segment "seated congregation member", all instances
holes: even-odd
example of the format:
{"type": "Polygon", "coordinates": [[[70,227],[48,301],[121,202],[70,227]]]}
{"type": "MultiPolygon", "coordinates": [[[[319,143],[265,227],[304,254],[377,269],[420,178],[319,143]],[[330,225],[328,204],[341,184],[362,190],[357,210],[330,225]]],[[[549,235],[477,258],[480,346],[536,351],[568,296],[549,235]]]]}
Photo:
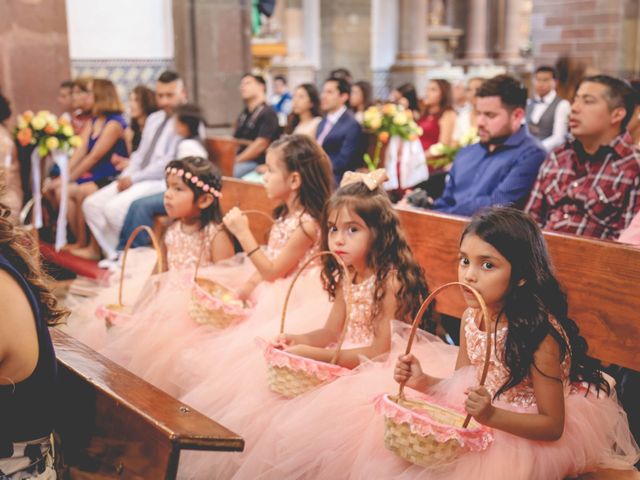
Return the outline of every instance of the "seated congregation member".
{"type": "MultiPolygon", "coordinates": [[[[76,243],[66,246],[74,255],[85,256],[88,242],[85,221],[82,210],[82,204],[87,197],[114,180],[119,173],[111,160],[114,155],[127,156],[127,149],[123,134],[128,125],[123,116],[123,108],[114,85],[110,80],[97,78],[90,82],[94,100],[92,111],[92,117],[81,133],[82,143],[73,153],[69,161],[69,174],[67,218],[76,243]]],[[[57,177],[49,185],[49,189],[53,191],[56,197],[56,203],[60,204],[61,188],[61,177],[57,177]]]]}
{"type": "Polygon", "coordinates": [[[373,102],[373,98],[372,85],[367,81],[357,81],[352,85],[350,95],[349,105],[358,123],[362,125],[364,120],[364,111],[371,106],[373,102]]]}
{"type": "Polygon", "coordinates": [[[466,89],[468,108],[458,112],[458,114],[453,134],[453,141],[460,146],[462,140],[466,137],[470,137],[475,132],[477,132],[477,92],[485,80],[477,76],[468,80],[466,89]]]}
{"type": "Polygon", "coordinates": [[[420,138],[423,149],[427,152],[432,145],[439,143],[449,146],[453,145],[453,133],[457,116],[452,104],[451,84],[446,80],[442,79],[432,79],[428,83],[425,97],[422,102],[422,109],[421,116],[417,122],[419,126],[423,129],[423,133],[420,138]]]}
{"type": "Polygon", "coordinates": [[[412,111],[414,119],[417,120],[420,118],[420,106],[415,86],[411,83],[406,83],[396,88],[394,88],[389,95],[388,101],[401,105],[405,108],[412,111]]]}
{"type": "Polygon", "coordinates": [[[138,85],[129,93],[129,104],[130,124],[125,133],[125,139],[127,143],[128,152],[131,153],[137,150],[140,144],[145,123],[149,115],[157,111],[157,107],[155,97],[155,92],[149,88],[143,85],[138,85]]]}
{"type": "Polygon", "coordinates": [[[292,95],[288,88],[287,81],[285,77],[281,75],[276,75],[273,80],[273,94],[269,99],[269,103],[277,114],[280,126],[283,127],[287,124],[287,119],[292,110],[292,95]]]}
{"type": "Polygon", "coordinates": [[[286,128],[284,133],[291,134],[303,134],[315,139],[318,126],[322,118],[320,111],[320,98],[319,93],[315,85],[309,83],[305,83],[296,88],[293,95],[292,106],[292,111],[286,128]]]}
{"type": "Polygon", "coordinates": [[[59,118],[63,118],[70,123],[71,123],[73,111],[73,96],[72,98],[74,82],[70,80],[63,80],[59,85],[57,100],[60,110],[59,118]]]}
{"type": "Polygon", "coordinates": [[[27,238],[8,221],[8,208],[0,204],[0,303],[2,307],[2,316],[0,322],[0,478],[12,480],[32,478],[55,479],[56,475],[53,466],[53,449],[50,440],[56,418],[54,408],[56,397],[57,370],[55,354],[48,327],[62,321],[68,312],[59,306],[55,296],[48,286],[37,257],[32,255],[30,247],[31,240],[27,238]]]}
{"type": "Polygon", "coordinates": [[[12,113],[9,101],[0,93],[0,184],[5,186],[5,191],[0,192],[3,196],[2,201],[10,210],[10,217],[14,223],[16,223],[22,206],[23,198],[23,192],[21,178],[21,171],[20,164],[17,157],[15,145],[12,133],[7,124],[10,118],[12,113]]]}
{"type": "Polygon", "coordinates": [[[266,102],[266,83],[263,77],[246,73],[241,80],[240,87],[240,93],[245,106],[237,119],[233,136],[237,139],[247,141],[239,146],[234,162],[233,176],[239,178],[253,171],[265,162],[265,153],[270,144],[280,136],[280,129],[276,112],[266,102]]]}
{"type": "Polygon", "coordinates": [[[635,93],[636,104],[633,116],[630,120],[627,128],[632,138],[633,143],[640,147],[640,79],[630,81],[635,93]]]}
{"type": "Polygon", "coordinates": [[[528,104],[526,110],[526,120],[530,133],[541,141],[547,153],[564,144],[568,130],[569,113],[571,108],[570,103],[559,96],[556,91],[556,72],[554,68],[549,66],[540,66],[535,71],[533,80],[534,96],[528,104]]]}
{"type": "Polygon", "coordinates": [[[349,83],[341,78],[330,78],[325,81],[321,95],[321,106],[325,115],[318,127],[316,138],[331,160],[335,182],[339,184],[344,172],[357,169],[362,165],[363,139],[361,127],[347,107],[349,100],[351,88],[349,83]]]}
{"type": "MultiPolygon", "coordinates": [[[[209,160],[209,156],[202,139],[204,127],[204,121],[201,110],[196,104],[185,104],[177,107],[174,114],[175,133],[180,136],[175,159],[183,159],[189,157],[196,157],[209,160]]],[[[118,256],[124,249],[128,239],[135,229],[141,225],[153,226],[154,217],[167,214],[164,203],[164,193],[158,193],[135,200],[129,207],[120,234],[117,248],[118,256]]],[[[150,244],[151,240],[146,232],[140,232],[133,241],[132,246],[133,248],[150,244]]],[[[106,259],[99,263],[100,268],[111,268],[113,264],[112,260],[106,259]]]]}
{"type": "Polygon", "coordinates": [[[462,149],[457,155],[447,178],[443,195],[434,201],[429,198],[421,205],[442,212],[470,216],[480,209],[494,205],[508,205],[523,206],[530,192],[541,164],[544,159],[545,153],[539,142],[528,133],[526,126],[522,125],[527,96],[527,90],[515,79],[506,75],[500,75],[484,82],[477,93],[477,119],[480,142],[462,149]]]}
{"type": "Polygon", "coordinates": [[[586,77],[580,84],[572,104],[569,125],[572,138],[562,147],[552,152],[542,165],[526,209],[538,224],[548,230],[605,239],[616,239],[629,224],[640,208],[638,199],[640,184],[640,149],[635,145],[626,129],[635,107],[634,91],[625,81],[605,75],[586,77]]]}
{"type": "Polygon", "coordinates": [[[71,117],[71,124],[76,134],[81,134],[85,125],[91,120],[93,104],[93,97],[91,89],[92,79],[89,77],[81,77],[73,80],[72,97],[71,101],[73,110],[71,117]]]}
{"type": "MultiPolygon", "coordinates": [[[[166,71],[158,79],[156,86],[156,98],[159,110],[148,117],[143,131],[140,147],[131,154],[128,164],[117,180],[88,197],[83,204],[83,212],[94,237],[107,258],[116,258],[119,236],[128,208],[134,200],[156,193],[163,192],[165,188],[164,169],[167,163],[174,158],[180,137],[175,131],[173,113],[178,106],[185,102],[185,91],[183,81],[176,72],[166,71]]],[[[98,248],[91,246],[83,256],[97,258],[101,255],[98,248]]]]}

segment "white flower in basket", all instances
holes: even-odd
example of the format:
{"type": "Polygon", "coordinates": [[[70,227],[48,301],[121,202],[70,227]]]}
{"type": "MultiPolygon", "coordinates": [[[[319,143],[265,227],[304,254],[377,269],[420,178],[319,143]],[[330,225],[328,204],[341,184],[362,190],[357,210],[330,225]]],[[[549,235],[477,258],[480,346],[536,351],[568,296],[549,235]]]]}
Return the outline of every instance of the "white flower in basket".
{"type": "MultiPolygon", "coordinates": [[[[419,399],[407,399],[404,395],[404,385],[400,384],[398,396],[386,394],[379,396],[375,399],[375,409],[385,417],[385,427],[384,438],[385,446],[391,451],[408,461],[426,468],[441,466],[452,462],[465,453],[485,450],[493,440],[492,430],[476,422],[460,409],[437,403],[428,397],[419,399]]],[[[445,288],[457,285],[467,289],[478,299],[485,320],[490,318],[485,302],[477,291],[459,282],[452,282],[435,289],[423,303],[414,320],[405,355],[409,354],[422,316],[437,294],[445,288]]],[[[484,384],[487,375],[491,350],[491,329],[487,329],[485,361],[479,385],[484,384]]]]}

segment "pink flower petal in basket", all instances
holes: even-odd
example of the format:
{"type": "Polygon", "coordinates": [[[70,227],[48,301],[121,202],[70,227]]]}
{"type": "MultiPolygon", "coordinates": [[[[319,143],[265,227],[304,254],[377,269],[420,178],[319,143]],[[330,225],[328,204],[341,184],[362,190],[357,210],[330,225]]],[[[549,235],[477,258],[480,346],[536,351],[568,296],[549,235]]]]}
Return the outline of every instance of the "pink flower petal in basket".
{"type": "MultiPolygon", "coordinates": [[[[400,405],[392,400],[389,394],[381,394],[374,399],[375,411],[397,423],[404,423],[408,424],[412,433],[423,436],[433,435],[440,442],[445,442],[454,439],[463,447],[471,451],[483,451],[493,442],[493,434],[491,428],[481,425],[477,428],[463,428],[441,423],[433,419],[425,411],[417,411],[400,405]]],[[[431,401],[431,403],[440,407],[449,408],[431,401]]],[[[428,397],[420,400],[430,401],[428,397]]]]}
{"type": "Polygon", "coordinates": [[[314,375],[323,381],[332,380],[340,376],[351,374],[352,370],[337,365],[319,361],[289,353],[281,349],[276,348],[269,342],[260,338],[256,338],[256,342],[259,347],[263,349],[265,358],[268,364],[272,366],[283,367],[287,367],[295,371],[299,371],[314,375]]]}

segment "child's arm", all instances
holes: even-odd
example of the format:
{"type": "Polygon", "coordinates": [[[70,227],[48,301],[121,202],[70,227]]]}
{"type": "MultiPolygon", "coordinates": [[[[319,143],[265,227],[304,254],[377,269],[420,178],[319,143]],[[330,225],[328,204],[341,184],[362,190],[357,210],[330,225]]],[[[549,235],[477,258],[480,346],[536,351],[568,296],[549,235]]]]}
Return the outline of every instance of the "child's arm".
{"type": "MultiPolygon", "coordinates": [[[[444,379],[442,379],[425,374],[422,370],[418,360],[412,353],[398,358],[394,372],[394,378],[396,382],[405,384],[406,386],[418,391],[427,392],[432,387],[444,379]]],[[[467,345],[465,333],[465,323],[466,311],[460,323],[460,343],[455,370],[471,365],[467,351],[467,345]]]]}
{"type": "Polygon", "coordinates": [[[256,249],[259,245],[250,230],[248,218],[235,206],[223,219],[226,226],[239,241],[244,251],[250,253],[249,257],[264,280],[271,281],[284,277],[293,270],[313,244],[318,235],[318,225],[313,222],[303,222],[293,233],[285,245],[279,256],[272,261],[267,256],[261,249],[256,249]]]}
{"type": "Polygon", "coordinates": [[[262,280],[262,276],[257,272],[255,272],[237,293],[239,299],[243,300],[247,300],[250,296],[253,291],[262,280]]]}
{"type": "Polygon", "coordinates": [[[220,224],[219,229],[215,229],[213,235],[210,248],[211,248],[210,255],[211,258],[214,263],[232,257],[235,253],[233,243],[227,230],[220,224]]]}
{"type": "Polygon", "coordinates": [[[541,441],[551,441],[559,439],[562,435],[564,426],[564,397],[561,376],[560,349],[558,343],[549,335],[543,341],[534,355],[534,364],[531,369],[531,376],[535,395],[538,407],[538,413],[518,413],[496,407],[491,404],[491,396],[484,387],[476,387],[470,390],[465,406],[467,412],[473,415],[476,420],[483,424],[527,439],[541,441]]]}
{"type": "MultiPolygon", "coordinates": [[[[384,298],[382,300],[381,310],[374,320],[375,332],[372,344],[366,347],[347,349],[340,352],[337,364],[347,368],[356,368],[360,363],[360,357],[374,358],[389,351],[391,342],[391,321],[395,316],[397,304],[395,298],[400,285],[394,276],[387,280],[384,298]]],[[[340,318],[330,316],[324,329],[331,331],[335,339],[318,346],[303,345],[295,346],[287,350],[317,360],[329,362],[334,354],[334,349],[321,348],[332,342],[337,340],[343,328],[346,315],[346,309],[340,318]]]]}

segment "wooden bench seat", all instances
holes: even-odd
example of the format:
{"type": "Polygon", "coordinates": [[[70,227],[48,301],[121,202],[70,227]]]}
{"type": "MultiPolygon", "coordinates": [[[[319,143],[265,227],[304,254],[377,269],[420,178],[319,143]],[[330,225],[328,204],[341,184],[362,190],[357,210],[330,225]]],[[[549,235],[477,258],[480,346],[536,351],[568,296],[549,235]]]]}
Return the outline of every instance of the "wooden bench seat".
{"type": "Polygon", "coordinates": [[[245,445],[242,438],[126,370],[58,329],[52,328],[51,332],[58,360],[60,387],[56,433],[60,437],[62,456],[66,472],[74,478],[174,479],[176,475],[181,452],[185,450],[226,451],[242,451],[245,445]]]}

